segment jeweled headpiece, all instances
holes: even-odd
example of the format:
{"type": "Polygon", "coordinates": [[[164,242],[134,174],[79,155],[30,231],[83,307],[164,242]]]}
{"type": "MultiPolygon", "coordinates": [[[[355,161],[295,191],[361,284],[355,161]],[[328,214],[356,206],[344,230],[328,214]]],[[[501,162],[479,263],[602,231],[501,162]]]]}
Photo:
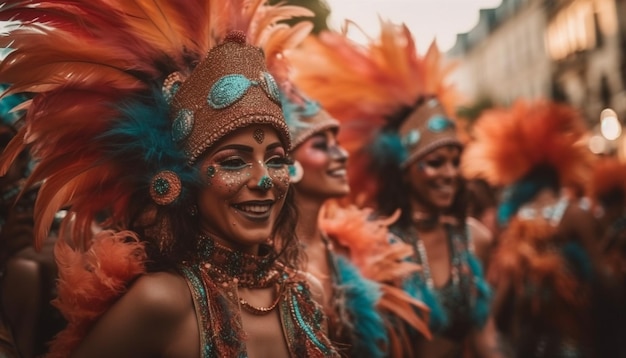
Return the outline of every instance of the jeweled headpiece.
{"type": "Polygon", "coordinates": [[[191,164],[207,149],[228,133],[251,124],[268,124],[276,129],[282,142],[288,149],[290,144],[289,131],[285,123],[280,104],[279,90],[275,80],[267,70],[263,53],[260,48],[246,44],[246,35],[242,32],[230,32],[224,42],[211,50],[185,82],[168,83],[169,87],[177,88],[171,102],[170,115],[173,119],[172,130],[173,139],[182,144],[191,164]]]}
{"type": "Polygon", "coordinates": [[[407,153],[406,157],[400,164],[404,167],[428,153],[440,147],[449,145],[462,147],[462,144],[458,136],[455,122],[447,116],[445,111],[440,102],[435,97],[431,98],[425,97],[415,108],[402,123],[398,131],[401,142],[407,153]]]}
{"type": "Polygon", "coordinates": [[[292,86],[281,92],[281,96],[283,111],[291,136],[293,149],[295,149],[312,136],[329,129],[337,130],[340,123],[321,107],[319,103],[307,97],[292,86]]]}

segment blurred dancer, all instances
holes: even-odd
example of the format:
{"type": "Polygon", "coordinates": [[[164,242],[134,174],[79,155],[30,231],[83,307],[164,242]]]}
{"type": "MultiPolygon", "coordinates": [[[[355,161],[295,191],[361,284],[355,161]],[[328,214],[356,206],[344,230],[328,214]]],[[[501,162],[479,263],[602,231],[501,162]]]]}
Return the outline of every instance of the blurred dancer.
{"type": "Polygon", "coordinates": [[[565,105],[544,101],[527,102],[519,100],[509,109],[497,109],[485,111],[474,126],[476,142],[469,144],[464,157],[467,173],[487,179],[491,184],[505,187],[498,211],[498,220],[503,229],[500,243],[490,264],[489,276],[497,289],[494,310],[499,327],[509,340],[517,357],[555,357],[602,356],[611,350],[610,344],[600,344],[593,310],[597,295],[596,284],[599,280],[595,266],[597,232],[593,217],[572,193],[580,192],[589,178],[592,157],[582,140],[587,130],[575,110],[565,105]]]}

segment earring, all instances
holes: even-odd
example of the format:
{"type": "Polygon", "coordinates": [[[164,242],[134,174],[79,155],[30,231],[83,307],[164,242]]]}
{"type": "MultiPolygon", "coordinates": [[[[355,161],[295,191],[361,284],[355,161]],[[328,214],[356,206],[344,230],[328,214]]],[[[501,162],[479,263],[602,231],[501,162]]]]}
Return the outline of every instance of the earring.
{"type": "Polygon", "coordinates": [[[294,160],[293,164],[289,165],[289,171],[290,183],[294,183],[293,184],[297,183],[302,179],[303,175],[303,169],[300,163],[296,160],[294,160]]]}
{"type": "Polygon", "coordinates": [[[197,215],[198,211],[197,205],[194,204],[190,206],[188,210],[190,216],[195,217],[197,215]]]}

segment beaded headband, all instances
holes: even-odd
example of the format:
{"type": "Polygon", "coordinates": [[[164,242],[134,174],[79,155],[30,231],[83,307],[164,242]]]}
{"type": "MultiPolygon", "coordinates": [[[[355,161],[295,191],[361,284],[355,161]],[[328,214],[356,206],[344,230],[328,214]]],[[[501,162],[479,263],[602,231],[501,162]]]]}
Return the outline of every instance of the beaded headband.
{"type": "Polygon", "coordinates": [[[462,147],[462,143],[457,134],[455,122],[446,116],[444,108],[436,98],[430,98],[419,104],[408,116],[400,126],[398,131],[403,145],[407,151],[408,155],[406,159],[402,162],[401,166],[405,167],[426,154],[440,147],[450,145],[462,147]]]}
{"type": "Polygon", "coordinates": [[[183,75],[177,72],[169,76],[164,85],[164,96],[171,101],[170,116],[172,123],[172,137],[184,150],[190,164],[194,163],[200,155],[222,138],[233,131],[254,124],[268,124],[276,129],[283,145],[289,150],[290,142],[289,132],[281,110],[278,86],[266,68],[262,49],[246,44],[245,33],[235,31],[228,34],[223,43],[209,51],[206,57],[183,82],[183,75]]]}
{"type": "Polygon", "coordinates": [[[292,141],[292,147],[294,150],[300,145],[312,136],[328,129],[339,129],[339,122],[335,119],[316,102],[309,98],[292,86],[289,90],[281,91],[281,100],[285,119],[289,128],[292,141]]]}

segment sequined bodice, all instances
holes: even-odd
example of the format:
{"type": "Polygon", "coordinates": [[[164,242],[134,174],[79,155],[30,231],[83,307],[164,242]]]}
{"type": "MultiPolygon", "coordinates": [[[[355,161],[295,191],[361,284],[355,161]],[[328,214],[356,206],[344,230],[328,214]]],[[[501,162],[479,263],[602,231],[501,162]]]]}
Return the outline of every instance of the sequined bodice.
{"type": "Polygon", "coordinates": [[[458,341],[464,339],[473,327],[482,324],[483,316],[477,322],[473,313],[478,301],[484,302],[488,298],[482,293],[478,294],[475,283],[483,280],[482,272],[475,272],[476,268],[471,268],[470,260],[477,262],[470,251],[467,235],[457,232],[450,226],[446,226],[447,237],[450,254],[450,279],[441,287],[435,287],[431,274],[426,251],[424,245],[415,232],[402,232],[394,230],[395,235],[413,246],[414,252],[412,259],[422,266],[422,270],[414,274],[404,282],[403,287],[408,293],[425,302],[431,309],[430,329],[436,334],[445,338],[458,341]]]}

